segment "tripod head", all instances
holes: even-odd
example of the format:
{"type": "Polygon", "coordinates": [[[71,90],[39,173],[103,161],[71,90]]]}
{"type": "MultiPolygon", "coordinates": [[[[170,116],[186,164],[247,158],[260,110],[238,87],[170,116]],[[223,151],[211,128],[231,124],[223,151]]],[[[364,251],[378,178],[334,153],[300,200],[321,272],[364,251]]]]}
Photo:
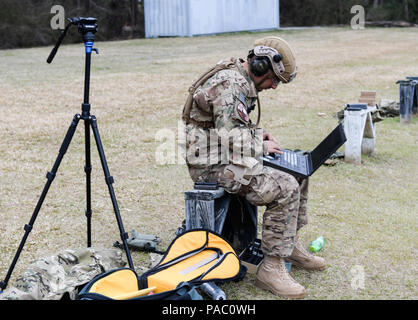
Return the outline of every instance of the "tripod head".
{"type": "Polygon", "coordinates": [[[88,18],[80,17],[75,17],[73,18],[66,18],[69,22],[63,31],[61,31],[61,34],[50,54],[47,59],[47,63],[51,63],[57,53],[58,49],[66,35],[68,30],[72,25],[76,25],[80,34],[81,32],[86,49],[86,53],[91,53],[92,49],[98,53],[98,50],[92,48],[95,38],[95,34],[98,30],[97,19],[93,17],[86,17],[88,18]]]}
{"type": "Polygon", "coordinates": [[[89,41],[94,41],[94,35],[97,31],[98,30],[97,19],[92,17],[85,18],[81,17],[74,17],[76,18],[68,19],[72,25],[77,25],[79,33],[83,34],[83,40],[84,42],[89,41]]]}
{"type": "Polygon", "coordinates": [[[76,25],[80,34],[82,34],[86,55],[85,75],[84,98],[84,102],[82,106],[83,115],[88,118],[90,109],[89,98],[90,74],[90,65],[91,55],[92,51],[95,51],[97,55],[99,53],[97,48],[93,48],[93,44],[95,39],[95,34],[97,31],[98,27],[96,18],[90,17],[86,18],[82,17],[76,17],[72,18],[68,18],[69,23],[62,32],[56,44],[47,59],[47,63],[51,63],[68,30],[72,25],[76,25]]]}

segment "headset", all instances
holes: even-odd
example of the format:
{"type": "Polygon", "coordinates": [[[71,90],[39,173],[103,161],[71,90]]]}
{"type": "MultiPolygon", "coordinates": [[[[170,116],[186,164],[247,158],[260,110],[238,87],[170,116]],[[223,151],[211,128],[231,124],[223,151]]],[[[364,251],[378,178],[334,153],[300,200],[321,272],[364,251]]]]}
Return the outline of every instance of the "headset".
{"type": "Polygon", "coordinates": [[[256,76],[264,76],[269,70],[273,70],[271,63],[271,59],[276,63],[281,63],[279,62],[283,59],[282,55],[273,49],[271,49],[275,51],[275,55],[267,55],[263,56],[257,55],[254,53],[254,49],[249,52],[248,59],[250,59],[255,56],[255,58],[251,61],[250,66],[250,71],[256,76]]]}

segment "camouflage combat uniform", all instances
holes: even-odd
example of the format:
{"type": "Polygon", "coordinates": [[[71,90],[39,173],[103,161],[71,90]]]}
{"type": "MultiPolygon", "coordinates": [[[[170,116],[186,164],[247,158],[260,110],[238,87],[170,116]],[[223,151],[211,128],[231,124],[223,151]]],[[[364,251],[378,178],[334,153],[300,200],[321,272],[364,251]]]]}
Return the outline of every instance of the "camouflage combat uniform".
{"type": "Polygon", "coordinates": [[[236,64],[232,68],[220,71],[210,78],[195,91],[190,116],[190,121],[186,126],[186,162],[193,181],[219,182],[227,192],[238,194],[256,206],[267,206],[263,217],[262,248],[265,255],[285,257],[291,255],[297,230],[307,224],[306,206],[308,193],[308,179],[299,181],[287,173],[264,166],[259,157],[267,153],[267,145],[262,140],[262,129],[256,127],[249,118],[248,113],[253,109],[257,99],[257,91],[254,83],[249,77],[242,64],[243,60],[232,60],[236,64]]]}

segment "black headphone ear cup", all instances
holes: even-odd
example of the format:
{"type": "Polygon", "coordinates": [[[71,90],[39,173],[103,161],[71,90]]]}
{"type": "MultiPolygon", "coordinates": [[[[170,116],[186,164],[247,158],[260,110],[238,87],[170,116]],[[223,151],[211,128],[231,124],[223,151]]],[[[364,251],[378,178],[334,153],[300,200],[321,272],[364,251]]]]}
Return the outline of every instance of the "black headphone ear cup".
{"type": "Polygon", "coordinates": [[[256,76],[262,76],[266,74],[270,68],[269,61],[268,63],[268,58],[264,57],[256,57],[251,63],[251,72],[256,76]]]}
{"type": "Polygon", "coordinates": [[[273,58],[274,62],[279,63],[283,58],[281,54],[280,53],[276,54],[273,58]]]}

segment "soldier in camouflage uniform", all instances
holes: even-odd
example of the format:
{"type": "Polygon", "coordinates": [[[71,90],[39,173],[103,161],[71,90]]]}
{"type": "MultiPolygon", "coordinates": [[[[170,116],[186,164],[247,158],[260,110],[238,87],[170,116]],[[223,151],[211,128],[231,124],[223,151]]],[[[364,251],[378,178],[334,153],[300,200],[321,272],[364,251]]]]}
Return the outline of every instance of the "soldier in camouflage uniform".
{"type": "Polygon", "coordinates": [[[238,194],[256,206],[267,206],[263,217],[262,248],[265,258],[257,273],[256,286],[269,290],[277,295],[294,298],[303,298],[306,290],[292,278],[286,270],[284,258],[299,266],[312,270],[322,270],[326,267],[324,259],[314,256],[306,251],[297,238],[297,231],[307,223],[306,207],[308,195],[308,179],[300,180],[284,172],[264,166],[259,158],[270,153],[281,153],[280,147],[276,139],[270,134],[264,131],[251,121],[248,115],[258,101],[258,92],[268,89],[275,89],[280,82],[287,83],[293,80],[297,72],[294,55],[289,45],[280,37],[268,37],[255,41],[254,48],[249,53],[247,61],[241,59],[218,63],[216,69],[202,77],[189,90],[190,95],[183,112],[183,118],[186,128],[186,162],[193,181],[218,182],[227,192],[238,194]]]}

